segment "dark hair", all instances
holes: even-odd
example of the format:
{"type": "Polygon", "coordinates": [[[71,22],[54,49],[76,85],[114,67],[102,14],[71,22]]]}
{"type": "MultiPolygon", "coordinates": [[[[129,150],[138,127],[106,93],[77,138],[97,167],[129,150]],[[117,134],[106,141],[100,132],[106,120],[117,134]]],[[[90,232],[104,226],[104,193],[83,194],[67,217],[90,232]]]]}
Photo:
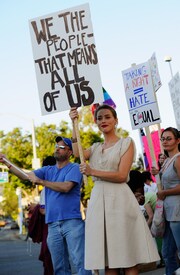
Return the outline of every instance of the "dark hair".
{"type": "Polygon", "coordinates": [[[95,109],[95,113],[94,116],[96,121],[97,119],[97,115],[100,110],[105,109],[110,110],[114,118],[117,119],[117,114],[114,108],[113,109],[110,105],[104,104],[99,106],[98,106],[96,110],[95,109]]]}
{"type": "Polygon", "coordinates": [[[160,170],[163,164],[160,163],[160,157],[163,156],[164,156],[165,159],[167,156],[165,153],[159,153],[158,156],[158,166],[159,170],[160,170]]]}
{"type": "Polygon", "coordinates": [[[48,166],[48,165],[52,166],[56,164],[56,160],[53,156],[50,156],[46,157],[43,161],[42,166],[48,166]]]}
{"type": "MultiPolygon", "coordinates": [[[[175,139],[179,139],[180,137],[180,131],[178,129],[171,127],[167,127],[169,128],[164,129],[161,134],[161,138],[163,135],[163,133],[168,131],[172,133],[173,134],[175,139]]],[[[164,152],[167,157],[168,155],[168,153],[165,149],[164,152]]],[[[180,152],[180,142],[178,145],[178,149],[180,152]]]]}
{"type": "Polygon", "coordinates": [[[134,194],[134,192],[138,189],[136,188],[144,187],[144,182],[142,177],[142,173],[140,171],[136,170],[131,170],[129,174],[130,179],[129,180],[127,183],[134,194]]]}
{"type": "Polygon", "coordinates": [[[149,171],[146,171],[142,172],[143,183],[144,181],[145,183],[147,179],[148,180],[152,181],[152,177],[150,172],[149,171]]]}
{"type": "Polygon", "coordinates": [[[175,139],[176,139],[180,138],[180,133],[178,129],[171,127],[167,127],[169,128],[164,129],[161,134],[161,138],[163,134],[163,133],[168,131],[172,132],[173,136],[174,134],[175,139]]]}

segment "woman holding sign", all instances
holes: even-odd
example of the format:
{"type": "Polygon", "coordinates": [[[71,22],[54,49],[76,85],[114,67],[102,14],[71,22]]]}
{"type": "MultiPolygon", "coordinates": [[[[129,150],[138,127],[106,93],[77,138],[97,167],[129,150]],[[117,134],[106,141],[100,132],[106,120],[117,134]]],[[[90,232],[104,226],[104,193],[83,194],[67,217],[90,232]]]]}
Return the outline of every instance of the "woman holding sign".
{"type": "Polygon", "coordinates": [[[177,260],[177,250],[178,252],[178,256],[180,261],[180,134],[177,128],[169,127],[162,131],[161,138],[162,145],[166,153],[167,157],[160,171],[153,167],[152,168],[152,174],[155,175],[159,172],[163,189],[164,190],[159,191],[158,194],[159,199],[164,200],[164,207],[166,222],[166,227],[165,232],[163,238],[162,251],[162,255],[165,263],[166,269],[166,275],[180,274],[179,262],[177,260]],[[172,273],[177,269],[178,269],[177,273],[172,273]]]}
{"type": "MultiPolygon", "coordinates": [[[[116,111],[108,105],[100,105],[95,112],[95,121],[99,129],[104,136],[104,143],[95,143],[88,149],[83,151],[85,160],[89,160],[89,164],[84,162],[80,166],[80,170],[83,174],[92,176],[94,181],[94,187],[92,191],[90,201],[88,207],[86,221],[86,234],[85,269],[105,269],[106,274],[118,274],[120,268],[124,268],[126,275],[138,275],[138,264],[152,262],[159,260],[159,256],[154,242],[145,220],[140,210],[139,205],[134,195],[127,184],[128,176],[135,154],[135,148],[134,143],[131,138],[120,139],[116,134],[116,128],[118,121],[116,111]]],[[[78,149],[78,145],[76,142],[75,128],[73,134],[73,152],[75,156],[79,156],[78,149]]],[[[78,118],[78,113],[76,108],[72,108],[70,112],[70,116],[73,122],[78,118]]]]}

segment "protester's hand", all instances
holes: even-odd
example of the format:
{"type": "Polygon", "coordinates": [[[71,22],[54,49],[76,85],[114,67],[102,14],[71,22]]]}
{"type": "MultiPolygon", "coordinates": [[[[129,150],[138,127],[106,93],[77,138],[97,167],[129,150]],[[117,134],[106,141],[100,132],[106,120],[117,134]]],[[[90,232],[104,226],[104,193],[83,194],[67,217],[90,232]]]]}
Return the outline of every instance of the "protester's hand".
{"type": "Polygon", "coordinates": [[[76,107],[74,107],[70,109],[69,115],[72,121],[74,121],[77,117],[78,119],[78,112],[76,107]]]}
{"type": "Polygon", "coordinates": [[[163,200],[164,200],[166,196],[165,197],[164,190],[161,190],[157,192],[157,195],[158,199],[163,200]]]}
{"type": "Polygon", "coordinates": [[[155,167],[151,167],[151,174],[154,176],[158,174],[159,173],[159,169],[158,169],[155,167]]]}
{"type": "Polygon", "coordinates": [[[88,164],[86,163],[81,163],[80,166],[80,172],[83,174],[88,175],[86,176],[91,175],[92,170],[88,164]]]}

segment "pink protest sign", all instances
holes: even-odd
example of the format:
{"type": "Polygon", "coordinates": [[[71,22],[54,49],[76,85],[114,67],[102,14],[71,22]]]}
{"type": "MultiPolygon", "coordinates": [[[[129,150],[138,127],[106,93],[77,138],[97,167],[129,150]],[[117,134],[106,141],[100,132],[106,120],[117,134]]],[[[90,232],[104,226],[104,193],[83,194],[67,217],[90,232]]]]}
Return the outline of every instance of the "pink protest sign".
{"type": "MultiPolygon", "coordinates": [[[[158,156],[160,152],[161,154],[160,142],[159,138],[158,131],[153,131],[155,132],[151,133],[151,136],[153,144],[155,154],[156,158],[156,161],[158,161],[158,156]]],[[[149,149],[147,138],[146,136],[143,136],[142,139],[145,152],[148,160],[149,166],[150,168],[152,165],[152,161],[149,149]]]]}

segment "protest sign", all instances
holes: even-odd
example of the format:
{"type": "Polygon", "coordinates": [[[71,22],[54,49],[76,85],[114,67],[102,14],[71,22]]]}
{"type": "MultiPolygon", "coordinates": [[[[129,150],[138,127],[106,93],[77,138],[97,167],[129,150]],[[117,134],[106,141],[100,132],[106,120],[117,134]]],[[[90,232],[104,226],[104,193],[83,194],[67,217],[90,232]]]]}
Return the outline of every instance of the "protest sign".
{"type": "Polygon", "coordinates": [[[77,107],[90,105],[94,103],[102,102],[103,98],[102,87],[99,69],[98,60],[91,20],[89,5],[85,4],[80,6],[74,7],[69,9],[32,19],[29,22],[35,68],[42,116],[70,109],[72,107],[77,107]]]}
{"type": "Polygon", "coordinates": [[[156,124],[161,122],[160,117],[158,106],[155,96],[152,80],[150,67],[149,62],[145,62],[136,66],[132,66],[132,67],[126,70],[122,71],[124,85],[125,93],[129,111],[131,121],[132,129],[138,129],[143,127],[147,127],[151,125],[156,124]]]}
{"type": "Polygon", "coordinates": [[[180,129],[180,80],[179,73],[176,73],[176,74],[169,83],[168,83],[171,96],[172,103],[175,117],[177,128],[179,131],[180,129]]]}
{"type": "Polygon", "coordinates": [[[150,65],[152,80],[155,93],[162,85],[159,72],[158,67],[157,61],[155,53],[154,52],[149,61],[150,65]]]}
{"type": "MultiPolygon", "coordinates": [[[[156,161],[158,162],[158,156],[161,152],[161,149],[159,139],[159,135],[158,131],[155,131],[149,135],[151,135],[152,143],[153,141],[153,146],[155,154],[156,161]]],[[[149,147],[148,142],[147,136],[144,136],[142,137],[143,145],[145,151],[149,166],[149,168],[152,167],[152,160],[149,147]]]]}

